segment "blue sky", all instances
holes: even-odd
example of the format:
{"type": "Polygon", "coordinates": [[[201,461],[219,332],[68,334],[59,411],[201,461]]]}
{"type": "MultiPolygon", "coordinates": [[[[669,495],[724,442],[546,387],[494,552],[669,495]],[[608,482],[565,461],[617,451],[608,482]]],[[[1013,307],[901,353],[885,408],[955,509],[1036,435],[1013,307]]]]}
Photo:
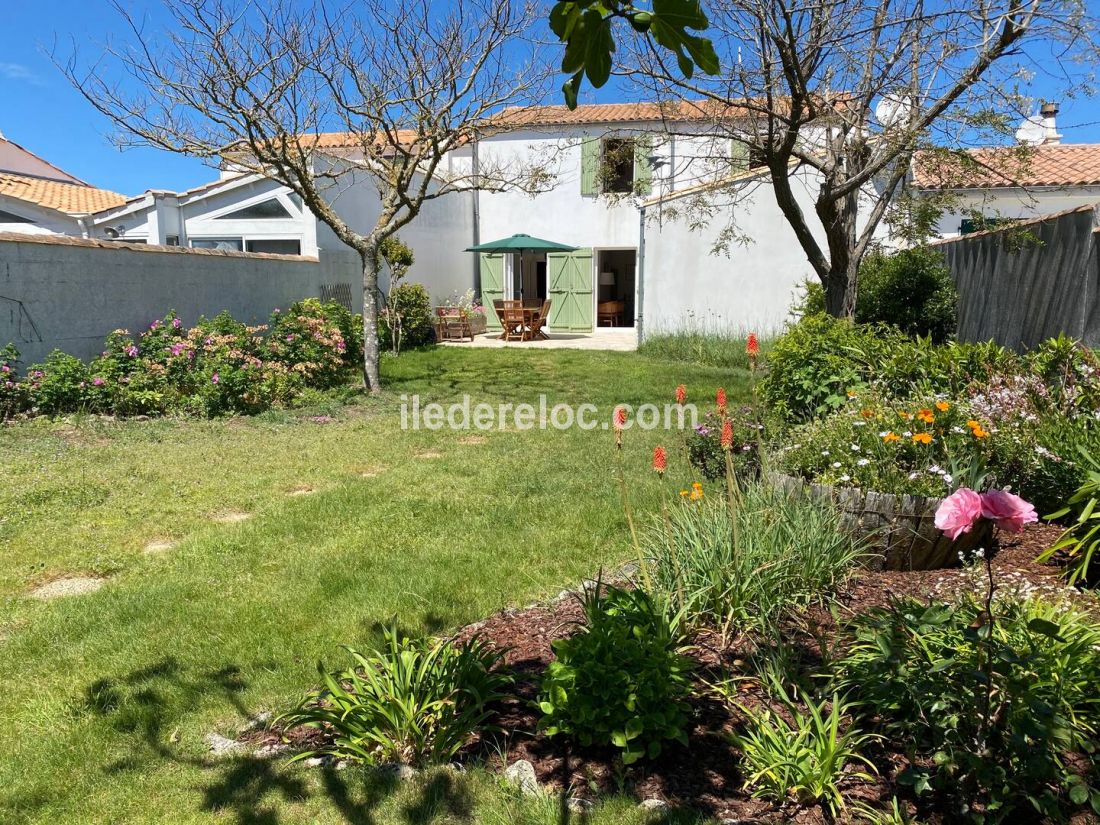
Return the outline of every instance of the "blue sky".
{"type": "MultiPolygon", "coordinates": [[[[56,44],[59,55],[67,55],[75,44],[90,57],[98,53],[118,19],[107,0],[47,0],[48,12],[44,13],[44,0],[4,0],[4,26],[0,28],[0,133],[91,184],[130,195],[152,188],[182,190],[214,178],[217,173],[200,162],[153,149],[130,149],[120,152],[109,140],[114,126],[98,114],[67,82],[50,60],[49,54],[56,44]]],[[[1063,102],[1058,124],[1067,142],[1100,142],[1100,101],[1094,98],[1063,102]]],[[[133,12],[146,13],[154,28],[166,19],[160,3],[153,0],[122,0],[133,12]]],[[[1034,91],[1037,98],[1045,95],[1041,79],[1034,91]]],[[[600,93],[602,100],[615,100],[615,93],[600,93]]]]}

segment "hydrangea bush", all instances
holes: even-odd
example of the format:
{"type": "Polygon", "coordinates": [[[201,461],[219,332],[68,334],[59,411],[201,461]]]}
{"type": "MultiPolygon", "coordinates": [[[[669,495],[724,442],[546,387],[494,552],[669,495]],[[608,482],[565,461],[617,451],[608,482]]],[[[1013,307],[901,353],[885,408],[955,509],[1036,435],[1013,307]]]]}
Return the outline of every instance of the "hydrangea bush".
{"type": "Polygon", "coordinates": [[[293,403],[307,388],[322,389],[340,384],[361,361],[362,339],[358,319],[340,305],[310,299],[294,304],[285,312],[276,311],[269,326],[247,326],[224,312],[213,318],[202,318],[190,329],[172,312],[154,321],[136,337],[125,330],[116,330],[107,337],[102,354],[87,364],[58,350],[51,353],[44,363],[30,366],[21,378],[14,369],[19,355],[11,346],[0,351],[0,418],[23,412],[52,415],[78,411],[124,415],[179,413],[206,417],[230,413],[249,414],[293,403]]]}

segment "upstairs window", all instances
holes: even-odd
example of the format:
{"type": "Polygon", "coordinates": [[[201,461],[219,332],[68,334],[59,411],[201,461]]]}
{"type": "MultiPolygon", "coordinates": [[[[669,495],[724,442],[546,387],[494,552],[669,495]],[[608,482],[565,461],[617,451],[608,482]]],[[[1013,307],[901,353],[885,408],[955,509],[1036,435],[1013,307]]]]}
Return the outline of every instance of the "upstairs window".
{"type": "Polygon", "coordinates": [[[292,217],[289,212],[278,199],[273,198],[260,202],[217,217],[218,220],[255,219],[284,219],[292,217]]]}
{"type": "Polygon", "coordinates": [[[634,190],[635,142],[634,138],[607,138],[602,141],[601,174],[601,193],[629,194],[634,190]]]}
{"type": "Polygon", "coordinates": [[[647,135],[637,137],[619,137],[607,136],[602,138],[588,137],[581,142],[581,195],[650,193],[652,181],[652,141],[647,135]]]}

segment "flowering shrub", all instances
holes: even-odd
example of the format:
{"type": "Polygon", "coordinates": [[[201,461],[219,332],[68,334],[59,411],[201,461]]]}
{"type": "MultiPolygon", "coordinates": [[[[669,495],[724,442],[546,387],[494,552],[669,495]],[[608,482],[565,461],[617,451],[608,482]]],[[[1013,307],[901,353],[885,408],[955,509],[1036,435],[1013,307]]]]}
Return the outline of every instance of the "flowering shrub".
{"type": "Polygon", "coordinates": [[[726,472],[725,451],[722,441],[724,425],[729,424],[730,449],[735,471],[739,477],[755,476],[760,470],[760,446],[762,426],[753,419],[751,407],[728,411],[726,419],[717,411],[707,411],[703,418],[687,436],[686,443],[689,460],[705,477],[712,480],[724,477],[726,472]]]}
{"type": "Polygon", "coordinates": [[[387,312],[400,318],[401,347],[416,347],[431,343],[434,335],[434,324],[429,293],[422,284],[408,283],[392,287],[389,299],[390,306],[383,312],[378,325],[379,347],[384,348],[392,348],[393,340],[391,326],[387,319],[387,312]]]}
{"type": "Polygon", "coordinates": [[[116,330],[107,337],[102,354],[88,363],[59,351],[52,352],[43,364],[32,365],[21,379],[13,366],[19,354],[10,346],[0,350],[0,419],[24,410],[51,415],[75,411],[110,412],[121,415],[180,413],[208,416],[230,413],[248,414],[291,403],[308,387],[325,388],[338,384],[361,359],[362,341],[356,318],[339,304],[309,300],[293,305],[287,314],[275,313],[270,334],[265,326],[247,326],[224,312],[211,319],[203,318],[188,329],[173,312],[154,321],[136,337],[125,330],[116,330]]]}
{"type": "Polygon", "coordinates": [[[20,411],[26,405],[26,386],[19,381],[16,369],[19,361],[19,352],[13,345],[9,344],[0,349],[0,422],[20,411]]]}
{"type": "Polygon", "coordinates": [[[288,366],[308,384],[319,387],[329,387],[341,382],[350,366],[357,365],[361,354],[361,344],[348,346],[354,340],[353,329],[357,327],[354,317],[346,308],[334,301],[324,305],[318,299],[307,299],[293,305],[285,312],[276,311],[271,318],[267,347],[269,358],[288,366]]]}

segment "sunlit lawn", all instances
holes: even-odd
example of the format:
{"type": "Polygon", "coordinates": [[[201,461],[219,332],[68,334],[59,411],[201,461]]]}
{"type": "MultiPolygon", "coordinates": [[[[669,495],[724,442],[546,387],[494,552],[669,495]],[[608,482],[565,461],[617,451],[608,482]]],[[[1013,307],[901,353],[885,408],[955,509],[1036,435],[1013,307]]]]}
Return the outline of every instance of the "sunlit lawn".
{"type": "MultiPolygon", "coordinates": [[[[521,803],[485,773],[441,774],[400,789],[374,784],[360,771],[327,772],[252,761],[207,763],[203,738],[210,730],[231,733],[254,711],[284,708],[315,681],[317,660],[339,661],[339,644],[367,644],[392,617],[409,630],[435,632],[459,626],[506,606],[529,603],[631,555],[614,475],[614,441],[607,431],[403,432],[399,415],[402,394],[449,402],[461,397],[498,402],[597,403],[606,421],[615,403],[665,402],[682,381],[703,400],[721,383],[735,396],[746,391],[745,374],[673,364],[620,353],[448,350],[410,353],[385,363],[386,394],[380,399],[219,421],[34,421],[0,429],[0,679],[0,821],[107,822],[182,822],[218,818],[244,822],[559,822],[554,804],[521,803]],[[98,592],[41,602],[28,594],[40,583],[70,575],[97,575],[108,580],[98,592]],[[232,513],[251,516],[233,524],[214,519],[232,513]],[[167,550],[144,551],[155,540],[175,543],[167,550]]],[[[657,486],[647,470],[651,447],[668,436],[630,431],[624,454],[639,509],[653,502],[657,486]]],[[[591,822],[635,822],[633,803],[612,800],[591,822]]]]}

